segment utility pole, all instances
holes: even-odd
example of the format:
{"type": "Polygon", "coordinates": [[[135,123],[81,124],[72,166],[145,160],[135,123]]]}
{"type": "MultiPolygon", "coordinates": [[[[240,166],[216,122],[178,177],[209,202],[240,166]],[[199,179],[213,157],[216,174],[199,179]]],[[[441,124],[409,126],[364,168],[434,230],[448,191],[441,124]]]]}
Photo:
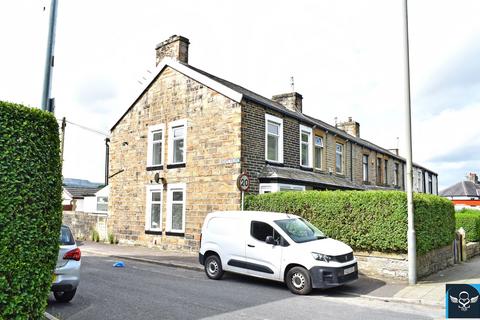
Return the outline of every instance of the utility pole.
{"type": "Polygon", "coordinates": [[[66,118],[64,117],[62,118],[61,131],[61,161],[63,164],[64,156],[64,144],[65,136],[66,118]]]}
{"type": "Polygon", "coordinates": [[[406,136],[406,146],[407,158],[406,156],[407,182],[406,188],[407,196],[408,228],[407,232],[408,250],[408,270],[409,284],[412,285],[416,284],[417,280],[416,263],[416,235],[414,225],[413,187],[412,153],[412,139],[411,116],[410,76],[409,51],[408,17],[408,9],[407,0],[404,0],[404,8],[405,46],[405,82],[405,114],[406,136]]]}
{"type": "Polygon", "coordinates": [[[41,105],[42,109],[53,113],[54,106],[54,100],[50,99],[51,89],[51,84],[54,61],[55,32],[56,25],[57,7],[57,0],[51,0],[50,14],[48,34],[48,41],[47,45],[45,66],[43,87],[42,100],[41,105]]]}

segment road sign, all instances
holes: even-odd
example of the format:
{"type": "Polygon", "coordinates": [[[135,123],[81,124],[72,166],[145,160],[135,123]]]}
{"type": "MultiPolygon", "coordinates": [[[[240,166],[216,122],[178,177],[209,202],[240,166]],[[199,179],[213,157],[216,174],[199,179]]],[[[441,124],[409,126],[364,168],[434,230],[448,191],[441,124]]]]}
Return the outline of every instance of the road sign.
{"type": "Polygon", "coordinates": [[[250,177],[245,173],[243,173],[239,175],[237,179],[237,186],[239,190],[243,192],[248,191],[248,190],[250,186],[250,177]]]}

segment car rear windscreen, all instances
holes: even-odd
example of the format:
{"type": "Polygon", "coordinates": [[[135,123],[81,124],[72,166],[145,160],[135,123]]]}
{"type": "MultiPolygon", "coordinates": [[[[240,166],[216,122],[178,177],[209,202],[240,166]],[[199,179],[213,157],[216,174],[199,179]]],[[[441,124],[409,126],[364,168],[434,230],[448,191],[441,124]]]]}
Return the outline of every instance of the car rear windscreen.
{"type": "Polygon", "coordinates": [[[69,228],[64,226],[62,226],[61,229],[60,236],[59,240],[61,245],[71,245],[75,244],[75,242],[72,234],[69,228]]]}

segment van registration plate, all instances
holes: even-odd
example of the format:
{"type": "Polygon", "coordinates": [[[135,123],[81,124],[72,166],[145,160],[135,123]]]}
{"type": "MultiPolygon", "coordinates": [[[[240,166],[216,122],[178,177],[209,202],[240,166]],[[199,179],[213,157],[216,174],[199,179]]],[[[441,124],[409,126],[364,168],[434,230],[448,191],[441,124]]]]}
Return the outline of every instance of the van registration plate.
{"type": "Polygon", "coordinates": [[[344,275],[347,275],[353,273],[355,270],[355,266],[354,266],[344,269],[344,275]]]}

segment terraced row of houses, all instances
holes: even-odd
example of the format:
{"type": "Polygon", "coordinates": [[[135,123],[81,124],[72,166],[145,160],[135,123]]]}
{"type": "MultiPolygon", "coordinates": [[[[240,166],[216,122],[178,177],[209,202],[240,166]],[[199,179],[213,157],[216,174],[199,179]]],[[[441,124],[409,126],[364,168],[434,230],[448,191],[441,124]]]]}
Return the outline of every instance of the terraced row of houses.
{"type": "MultiPolygon", "coordinates": [[[[295,92],[273,96],[269,99],[233,83],[217,77],[188,64],[189,39],[179,36],[173,36],[156,47],[157,66],[150,79],[123,115],[111,129],[109,168],[110,178],[109,227],[121,241],[161,246],[168,249],[193,250],[198,248],[202,223],[206,213],[216,210],[239,210],[241,196],[236,186],[237,175],[246,172],[251,178],[250,193],[264,193],[288,190],[368,190],[372,189],[405,190],[405,159],[398,155],[398,150],[387,150],[360,137],[360,124],[351,119],[333,126],[302,113],[302,96],[295,92]]],[[[419,165],[414,165],[415,191],[437,194],[437,173],[419,165]]]]}

